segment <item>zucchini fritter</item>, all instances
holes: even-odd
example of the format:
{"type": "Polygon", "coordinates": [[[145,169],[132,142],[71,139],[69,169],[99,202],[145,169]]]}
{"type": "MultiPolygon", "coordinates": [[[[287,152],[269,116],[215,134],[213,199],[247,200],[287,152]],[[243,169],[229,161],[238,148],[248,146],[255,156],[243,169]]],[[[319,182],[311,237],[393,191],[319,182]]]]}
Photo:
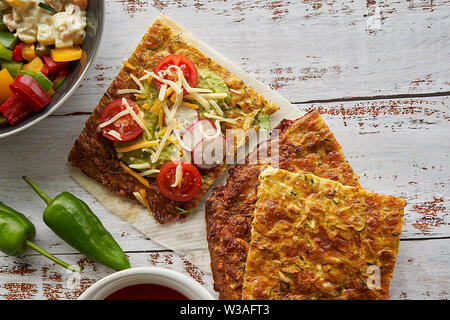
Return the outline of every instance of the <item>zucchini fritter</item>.
{"type": "Polygon", "coordinates": [[[335,181],[321,178],[309,173],[295,173],[270,167],[261,173],[251,234],[251,242],[246,264],[243,288],[243,299],[389,299],[389,284],[392,276],[398,250],[403,217],[404,199],[368,192],[360,188],[343,185],[335,181]],[[373,281],[368,285],[368,279],[374,271],[374,266],[379,268],[380,281],[377,287],[372,287],[373,281]]]}
{"type": "MultiPolygon", "coordinates": [[[[243,276],[250,238],[250,230],[257,197],[258,179],[260,173],[264,168],[269,159],[260,159],[259,163],[237,165],[229,170],[229,175],[226,185],[216,187],[212,195],[206,202],[206,217],[208,241],[215,289],[220,293],[220,299],[241,299],[243,276]]],[[[279,129],[279,167],[293,172],[304,171],[311,172],[318,176],[338,181],[346,185],[359,186],[358,178],[344,157],[340,146],[327,126],[317,111],[311,111],[301,118],[294,120],[284,120],[274,129],[279,129]]],[[[263,143],[254,151],[266,147],[263,143]]],[[[270,156],[270,146],[267,154],[270,156]]]]}

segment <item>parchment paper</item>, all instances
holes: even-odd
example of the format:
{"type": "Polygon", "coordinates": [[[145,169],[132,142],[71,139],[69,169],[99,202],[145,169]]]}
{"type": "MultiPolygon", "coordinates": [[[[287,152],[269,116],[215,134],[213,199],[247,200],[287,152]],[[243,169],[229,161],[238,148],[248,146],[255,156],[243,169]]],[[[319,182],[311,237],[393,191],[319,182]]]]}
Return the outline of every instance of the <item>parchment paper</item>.
{"type": "MultiPolygon", "coordinates": [[[[86,175],[76,168],[71,168],[71,175],[73,179],[89,192],[110,211],[126,220],[138,230],[156,242],[184,256],[191,262],[197,266],[205,273],[211,273],[208,246],[206,239],[206,229],[204,209],[205,205],[205,200],[211,193],[212,187],[190,216],[184,220],[177,222],[161,225],[156,223],[153,217],[148,213],[147,209],[136,202],[117,196],[99,183],[86,175]]],[[[281,108],[271,116],[271,124],[273,128],[283,119],[295,119],[304,115],[285,99],[265,85],[251,76],[225,57],[165,16],[160,15],[156,18],[168,26],[187,43],[197,48],[206,56],[211,58],[242,80],[249,86],[262,95],[268,100],[276,103],[281,108]]],[[[213,187],[226,181],[226,173],[218,179],[213,187]]]]}

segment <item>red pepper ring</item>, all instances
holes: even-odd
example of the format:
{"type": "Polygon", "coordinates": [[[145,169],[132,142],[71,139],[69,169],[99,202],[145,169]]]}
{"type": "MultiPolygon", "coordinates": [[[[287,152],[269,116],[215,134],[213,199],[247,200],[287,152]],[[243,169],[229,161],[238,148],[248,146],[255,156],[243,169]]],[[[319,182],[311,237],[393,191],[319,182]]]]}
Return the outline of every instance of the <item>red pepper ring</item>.
{"type": "Polygon", "coordinates": [[[39,84],[39,83],[30,76],[20,74],[15,77],[14,83],[9,86],[11,90],[27,103],[29,104],[34,111],[38,111],[45,106],[49,104],[52,100],[51,98],[39,84]]]}

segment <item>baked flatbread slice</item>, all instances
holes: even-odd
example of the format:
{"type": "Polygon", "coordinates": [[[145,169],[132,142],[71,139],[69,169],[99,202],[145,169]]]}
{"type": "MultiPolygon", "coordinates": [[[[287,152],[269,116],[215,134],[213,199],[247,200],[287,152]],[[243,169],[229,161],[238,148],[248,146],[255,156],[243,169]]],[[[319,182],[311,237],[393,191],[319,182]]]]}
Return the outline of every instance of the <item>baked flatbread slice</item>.
{"type": "MultiPolygon", "coordinates": [[[[229,170],[229,177],[225,185],[214,188],[212,195],[206,202],[206,218],[208,243],[211,260],[211,267],[214,279],[214,288],[220,293],[220,299],[235,300],[241,299],[243,277],[250,239],[250,227],[252,223],[259,183],[258,176],[271,161],[271,151],[270,144],[261,143],[253,153],[267,154],[268,158],[259,157],[258,163],[249,163],[237,165],[229,170]],[[258,152],[268,147],[268,152],[258,152]]],[[[330,130],[317,111],[313,110],[302,117],[295,120],[284,120],[274,129],[279,130],[279,167],[294,172],[305,171],[352,186],[359,186],[358,177],[353,171],[343,154],[342,149],[330,130]]]]}
{"type": "MultiPolygon", "coordinates": [[[[183,55],[189,58],[196,66],[200,75],[207,78],[210,73],[214,73],[212,80],[226,83],[222,88],[229,93],[224,104],[223,113],[218,119],[224,118],[232,121],[221,121],[220,126],[223,133],[227,129],[242,129],[244,133],[251,128],[258,128],[259,120],[276,111],[278,107],[253,89],[238,77],[210,58],[199,49],[200,43],[194,36],[161,14],[153,23],[106,92],[88,120],[83,131],[75,143],[69,157],[73,166],[78,167],[86,174],[95,179],[120,196],[142,202],[147,205],[150,212],[159,223],[165,223],[186,218],[210,187],[222,173],[225,169],[226,165],[220,165],[214,168],[201,171],[202,179],[202,186],[200,192],[191,200],[182,202],[169,200],[162,195],[157,188],[155,176],[145,176],[141,179],[129,174],[120,163],[128,159],[139,159],[139,165],[143,165],[141,159],[146,157],[145,151],[140,150],[133,150],[131,156],[118,151],[117,145],[107,139],[99,132],[100,116],[102,111],[109,102],[117,99],[126,98],[137,102],[145,114],[144,118],[149,124],[145,102],[155,98],[150,90],[141,90],[145,83],[136,81],[148,75],[148,71],[153,71],[158,62],[163,58],[172,54],[183,55]],[[143,184],[142,179],[147,180],[149,187],[143,184]]],[[[154,139],[161,141],[155,130],[154,139]]],[[[245,140],[238,140],[237,145],[242,145],[245,140]]],[[[211,122],[218,123],[214,117],[211,122]]],[[[162,120],[159,115],[160,129],[162,120]]],[[[138,175],[142,172],[135,170],[138,175]]]]}
{"type": "Polygon", "coordinates": [[[389,286],[393,273],[397,255],[403,218],[404,200],[391,196],[368,192],[360,188],[349,186],[308,173],[295,173],[270,167],[263,171],[259,177],[258,197],[252,226],[250,247],[246,263],[242,299],[389,299],[389,286]]]}

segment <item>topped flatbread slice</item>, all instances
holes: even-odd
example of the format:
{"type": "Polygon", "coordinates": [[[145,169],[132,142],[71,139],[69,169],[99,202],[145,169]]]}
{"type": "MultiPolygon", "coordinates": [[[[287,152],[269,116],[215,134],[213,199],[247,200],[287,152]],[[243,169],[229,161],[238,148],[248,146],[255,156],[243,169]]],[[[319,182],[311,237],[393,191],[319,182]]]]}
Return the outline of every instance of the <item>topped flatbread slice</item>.
{"type": "Polygon", "coordinates": [[[338,182],[322,178],[309,173],[293,173],[285,170],[269,167],[260,174],[256,207],[252,226],[250,247],[246,263],[242,299],[389,299],[389,286],[393,273],[397,255],[403,218],[404,200],[395,197],[368,192],[360,188],[342,185],[338,182]]]}
{"type": "Polygon", "coordinates": [[[157,186],[156,177],[161,167],[172,161],[195,162],[190,156],[202,139],[187,143],[183,135],[201,121],[202,125],[195,126],[207,143],[211,139],[221,140],[227,129],[243,129],[236,142],[236,148],[244,143],[245,132],[252,128],[257,129],[262,122],[266,126],[269,116],[279,108],[249,86],[241,79],[202,52],[199,48],[201,43],[191,34],[162,15],[156,19],[108,89],[87,121],[84,130],[76,141],[69,157],[73,165],[117,194],[140,202],[146,206],[157,222],[162,223],[183,219],[190,213],[210,187],[225,169],[225,165],[218,163],[200,167],[201,187],[194,197],[183,201],[176,193],[183,189],[190,191],[189,185],[183,188],[184,171],[177,166],[176,175],[169,188],[176,195],[170,198],[157,186]]]}
{"type": "MultiPolygon", "coordinates": [[[[243,276],[250,238],[250,228],[257,198],[258,178],[260,173],[271,160],[271,147],[262,142],[254,152],[261,154],[260,150],[268,148],[267,154],[269,158],[259,158],[259,162],[237,165],[229,170],[229,175],[226,185],[215,187],[212,196],[206,201],[206,218],[208,242],[211,260],[211,267],[214,279],[214,288],[220,293],[220,299],[233,300],[241,299],[243,276]]],[[[311,172],[318,176],[338,181],[346,185],[359,186],[358,177],[353,171],[343,154],[342,149],[330,130],[317,111],[313,110],[297,120],[284,120],[274,129],[279,131],[279,167],[293,172],[304,171],[311,172]]]]}

